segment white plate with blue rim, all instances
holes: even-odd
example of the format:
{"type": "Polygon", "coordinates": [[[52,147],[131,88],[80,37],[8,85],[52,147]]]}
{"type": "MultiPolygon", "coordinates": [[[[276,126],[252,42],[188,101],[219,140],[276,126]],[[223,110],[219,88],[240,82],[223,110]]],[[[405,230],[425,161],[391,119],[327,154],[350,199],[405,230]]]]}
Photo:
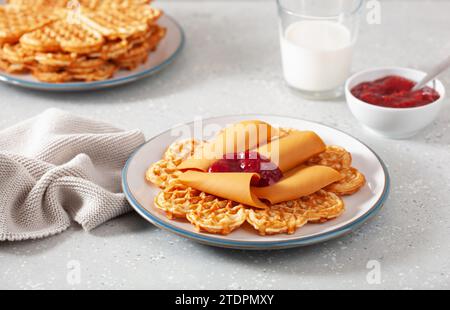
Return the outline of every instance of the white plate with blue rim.
{"type": "Polygon", "coordinates": [[[165,68],[175,60],[184,46],[185,36],[181,27],[171,16],[164,15],[158,20],[158,24],[168,29],[166,35],[162,40],[155,51],[151,53],[149,58],[146,63],[131,71],[119,70],[112,78],[103,81],[85,82],[53,83],[47,83],[39,81],[30,74],[11,74],[0,71],[0,81],[10,84],[26,88],[49,91],[85,91],[112,87],[129,83],[147,77],[156,73],[165,68]]]}
{"type": "Polygon", "coordinates": [[[135,151],[128,160],[122,172],[122,184],[124,192],[129,202],[136,212],[152,224],[186,238],[208,245],[227,248],[259,250],[278,249],[304,246],[318,243],[342,236],[349,233],[374,216],[382,207],[389,195],[390,180],[387,168],[379,156],[365,144],[353,137],[339,130],[314,122],[287,117],[263,115],[243,115],[241,116],[228,116],[208,119],[199,124],[194,122],[177,126],[166,131],[152,138],[135,151]],[[213,127],[217,130],[230,124],[249,119],[258,119],[280,127],[288,127],[303,130],[312,130],[322,137],[326,144],[342,146],[352,154],[353,161],[352,165],[362,172],[366,176],[367,183],[361,190],[354,195],[343,197],[346,209],[341,216],[333,220],[320,224],[308,224],[298,229],[293,235],[283,234],[268,236],[260,236],[247,222],[239,228],[227,235],[216,235],[197,231],[187,220],[169,220],[162,211],[154,207],[154,198],[161,189],[147,183],[144,178],[145,173],[149,166],[160,159],[168,146],[177,140],[189,137],[198,137],[199,128],[203,128],[203,132],[208,132],[206,139],[214,137],[213,127]]]}

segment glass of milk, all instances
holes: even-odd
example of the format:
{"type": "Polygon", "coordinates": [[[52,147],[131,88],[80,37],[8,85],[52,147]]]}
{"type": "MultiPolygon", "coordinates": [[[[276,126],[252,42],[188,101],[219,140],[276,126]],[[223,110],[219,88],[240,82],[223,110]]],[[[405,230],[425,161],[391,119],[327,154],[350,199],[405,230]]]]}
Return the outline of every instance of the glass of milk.
{"type": "Polygon", "coordinates": [[[280,24],[281,53],[284,76],[288,85],[299,90],[305,97],[313,99],[327,99],[339,97],[343,94],[343,85],[350,74],[353,50],[358,31],[360,10],[361,12],[364,0],[277,0],[280,24]]]}

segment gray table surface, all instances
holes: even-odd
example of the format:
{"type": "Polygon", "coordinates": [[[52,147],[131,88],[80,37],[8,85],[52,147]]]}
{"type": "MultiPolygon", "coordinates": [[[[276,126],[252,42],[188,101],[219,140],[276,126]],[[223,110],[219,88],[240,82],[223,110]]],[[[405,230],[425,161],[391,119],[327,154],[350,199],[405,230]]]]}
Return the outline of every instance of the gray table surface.
{"type": "MultiPolygon", "coordinates": [[[[112,221],[89,233],[76,226],[57,236],[43,240],[0,244],[0,288],[36,289],[121,288],[239,289],[394,288],[450,288],[450,190],[450,107],[448,98],[442,113],[432,126],[413,139],[396,141],[378,138],[364,132],[350,114],[343,99],[325,102],[306,101],[285,85],[281,72],[276,10],[274,1],[174,1],[159,1],[158,5],[179,21],[186,31],[187,43],[182,54],[171,67],[155,76],[130,85],[99,92],[62,94],[38,92],[0,85],[0,128],[4,128],[50,107],[56,107],[114,123],[124,128],[141,128],[149,138],[175,124],[192,120],[199,115],[204,117],[243,113],[273,113],[318,121],[341,129],[365,141],[386,161],[392,177],[392,193],[384,208],[374,219],[353,233],[342,238],[306,248],[267,252],[252,252],[220,249],[200,245],[156,228],[135,214],[130,214],[112,221]],[[366,264],[372,260],[379,261],[381,269],[381,284],[371,284],[366,280],[369,270],[366,264]],[[80,266],[80,282],[67,281],[74,262],[80,266]]],[[[382,24],[370,25],[363,22],[354,60],[354,71],[376,66],[394,65],[423,68],[450,52],[450,1],[417,1],[382,1],[382,24]]],[[[441,77],[446,85],[450,85],[450,73],[441,77]]]]}

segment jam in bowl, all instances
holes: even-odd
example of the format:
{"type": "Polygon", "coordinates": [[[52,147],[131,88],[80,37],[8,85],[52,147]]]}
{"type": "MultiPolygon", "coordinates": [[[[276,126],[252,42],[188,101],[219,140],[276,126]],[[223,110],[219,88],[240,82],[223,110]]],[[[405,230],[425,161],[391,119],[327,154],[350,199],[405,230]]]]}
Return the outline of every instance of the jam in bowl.
{"type": "Polygon", "coordinates": [[[412,91],[413,88],[416,84],[416,82],[400,76],[391,75],[373,81],[363,82],[353,87],[351,90],[352,95],[361,100],[367,103],[380,106],[392,108],[410,108],[417,107],[429,104],[439,99],[440,97],[439,93],[434,89],[428,86],[426,86],[418,90],[412,91]]]}
{"type": "Polygon", "coordinates": [[[409,68],[388,67],[372,69],[360,72],[347,79],[345,90],[347,103],[352,114],[366,129],[380,136],[399,139],[411,137],[429,125],[437,118],[442,107],[445,94],[445,89],[442,83],[437,80],[432,81],[423,88],[417,91],[411,91],[415,84],[421,80],[427,73],[409,68]]]}

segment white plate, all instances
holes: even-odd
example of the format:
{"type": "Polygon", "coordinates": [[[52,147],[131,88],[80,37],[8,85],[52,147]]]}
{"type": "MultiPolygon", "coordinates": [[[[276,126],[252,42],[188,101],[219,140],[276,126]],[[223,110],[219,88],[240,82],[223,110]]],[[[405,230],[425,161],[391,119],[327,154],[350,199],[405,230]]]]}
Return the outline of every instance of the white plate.
{"type": "Polygon", "coordinates": [[[151,53],[149,58],[146,63],[131,71],[121,70],[115,73],[114,77],[108,80],[91,82],[57,83],[49,83],[41,82],[36,79],[30,74],[10,74],[0,71],[0,80],[9,84],[34,89],[52,91],[84,91],[111,87],[126,84],[148,76],[160,71],[172,62],[180,52],[184,44],[185,37],[182,28],[174,19],[164,14],[157,23],[160,25],[167,28],[167,33],[158,46],[157,50],[151,53]]]}
{"type": "Polygon", "coordinates": [[[177,234],[205,244],[222,247],[245,249],[275,249],[302,246],[325,241],[348,233],[370,218],[381,208],[389,193],[389,177],[387,169],[379,157],[368,147],[363,143],[343,132],[324,125],[308,121],[278,116],[256,115],[245,115],[241,116],[228,116],[204,120],[202,126],[216,125],[220,128],[247,119],[259,119],[276,126],[296,128],[302,130],[312,130],[321,136],[328,145],[339,145],[351,152],[353,159],[353,166],[360,170],[366,177],[367,183],[358,193],[344,198],[346,209],[345,213],[337,219],[321,224],[308,224],[301,228],[291,235],[284,234],[271,236],[261,236],[251,227],[246,223],[239,229],[225,236],[197,232],[191,224],[183,220],[168,220],[163,212],[153,206],[153,199],[160,189],[146,183],[144,179],[145,172],[150,164],[159,160],[169,145],[179,138],[174,137],[173,133],[184,126],[193,132],[194,124],[192,123],[181,125],[156,136],[143,145],[131,156],[123,170],[122,177],[122,183],[125,194],[132,207],[145,219],[159,227],[173,232],[177,234]]]}

